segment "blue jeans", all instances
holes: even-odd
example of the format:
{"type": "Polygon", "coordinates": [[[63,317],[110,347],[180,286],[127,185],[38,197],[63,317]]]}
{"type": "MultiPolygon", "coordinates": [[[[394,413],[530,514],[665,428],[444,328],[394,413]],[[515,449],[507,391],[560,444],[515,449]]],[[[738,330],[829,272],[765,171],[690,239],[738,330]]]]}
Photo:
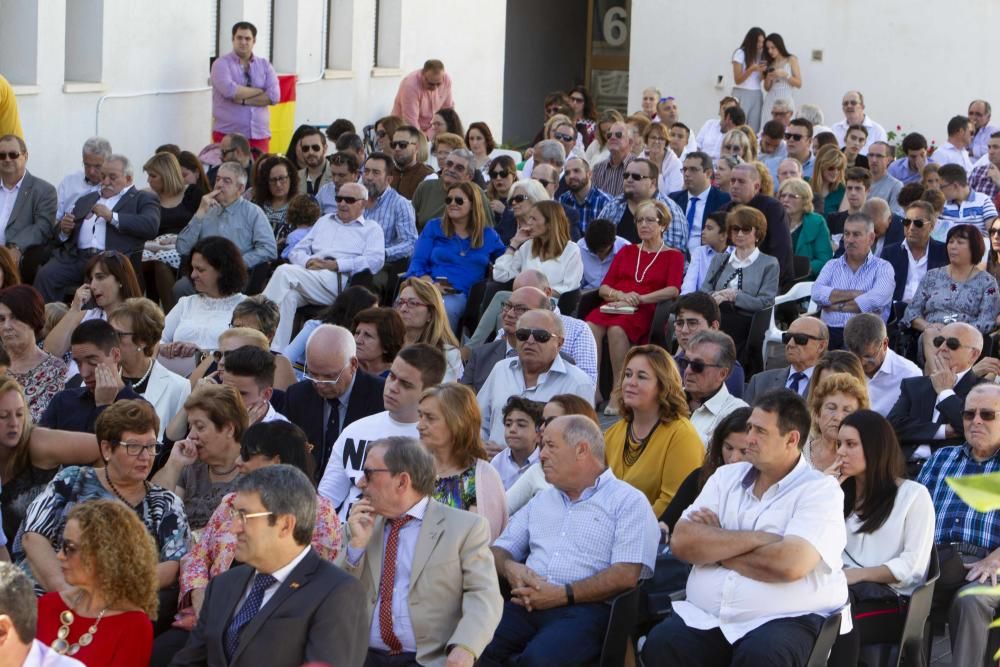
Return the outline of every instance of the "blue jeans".
{"type": "Polygon", "coordinates": [[[505,664],[508,659],[517,656],[513,663],[519,667],[548,667],[552,665],[581,665],[597,660],[600,655],[610,614],[610,605],[602,603],[588,603],[529,612],[523,608],[510,602],[505,602],[503,616],[491,642],[485,650],[478,664],[485,667],[498,667],[505,664]]]}
{"type": "Polygon", "coordinates": [[[457,291],[456,293],[448,294],[443,297],[445,309],[448,317],[449,324],[453,332],[461,342],[461,333],[459,330],[459,325],[461,318],[465,311],[468,298],[466,294],[457,291]]]}

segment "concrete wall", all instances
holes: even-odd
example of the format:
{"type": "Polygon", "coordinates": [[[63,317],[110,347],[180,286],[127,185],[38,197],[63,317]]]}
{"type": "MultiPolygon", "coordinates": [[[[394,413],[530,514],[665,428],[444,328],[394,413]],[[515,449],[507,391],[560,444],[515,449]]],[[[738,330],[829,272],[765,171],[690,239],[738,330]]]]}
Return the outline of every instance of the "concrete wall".
{"type": "Polygon", "coordinates": [[[665,94],[678,96],[682,119],[696,129],[708,118],[716,115],[718,99],[729,93],[732,83],[731,55],[752,25],[783,35],[788,49],[799,57],[804,84],[796,93],[795,102],[820,104],[829,125],[842,119],[840,100],[847,89],[860,89],[864,93],[868,115],[892,131],[899,123],[905,131],[919,131],[939,145],[946,140],[945,126],[952,115],[966,113],[970,100],[980,97],[1000,105],[1000,79],[990,75],[988,48],[1000,15],[1000,4],[978,0],[952,0],[944,4],[925,0],[811,0],[717,0],[713,2],[682,2],[678,0],[632,0],[629,111],[639,109],[642,88],[657,84],[665,94]],[[822,62],[811,62],[812,50],[823,50],[822,62]],[[715,89],[716,76],[724,74],[724,88],[715,89]]]}
{"type": "MultiPolygon", "coordinates": [[[[0,33],[6,43],[0,48],[0,74],[12,74],[30,154],[29,170],[53,183],[80,166],[79,148],[86,138],[98,132],[140,166],[158,145],[169,141],[196,152],[210,141],[211,95],[207,88],[215,0],[173,0],[161,3],[126,0],[91,0],[102,7],[101,39],[72,25],[67,31],[67,4],[77,0],[0,0],[0,33]],[[71,49],[100,48],[101,83],[66,82],[67,39],[71,49]],[[14,49],[7,40],[12,32],[19,42],[14,49]],[[17,31],[9,27],[16,18],[17,31]]],[[[280,0],[275,3],[274,57],[279,73],[298,73],[296,123],[326,124],[338,117],[349,117],[360,127],[389,112],[401,77],[432,57],[442,59],[454,81],[456,108],[465,122],[484,120],[501,133],[506,5],[494,0],[408,0],[381,3],[388,25],[394,22],[399,35],[398,51],[383,49],[388,58],[398,60],[398,67],[373,69],[376,0],[330,0],[334,11],[329,32],[323,28],[328,0],[280,0]],[[338,70],[326,69],[327,37],[333,44],[338,70]],[[465,17],[460,31],[444,28],[465,17]]],[[[267,20],[269,0],[223,0],[219,24],[221,55],[229,52],[231,23],[244,17],[259,26],[257,53],[265,55],[272,36],[267,20]]]]}

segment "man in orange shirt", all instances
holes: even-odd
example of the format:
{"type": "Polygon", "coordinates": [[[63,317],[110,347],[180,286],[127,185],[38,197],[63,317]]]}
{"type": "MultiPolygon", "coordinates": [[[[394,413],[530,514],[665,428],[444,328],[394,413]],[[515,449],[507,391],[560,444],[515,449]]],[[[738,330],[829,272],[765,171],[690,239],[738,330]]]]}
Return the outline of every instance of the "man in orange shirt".
{"type": "Polygon", "coordinates": [[[432,139],[431,121],[435,113],[441,108],[454,108],[450,78],[444,70],[444,65],[440,60],[432,59],[425,62],[422,69],[412,72],[401,81],[393,106],[392,115],[401,117],[409,124],[419,128],[432,139]]]}

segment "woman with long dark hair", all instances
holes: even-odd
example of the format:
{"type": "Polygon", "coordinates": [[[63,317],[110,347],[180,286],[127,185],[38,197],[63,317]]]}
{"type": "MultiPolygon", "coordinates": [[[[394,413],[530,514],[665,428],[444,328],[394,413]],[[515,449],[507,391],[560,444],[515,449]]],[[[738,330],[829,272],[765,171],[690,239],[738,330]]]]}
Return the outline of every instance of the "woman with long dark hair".
{"type": "MultiPolygon", "coordinates": [[[[777,100],[784,99],[794,112],[793,88],[801,88],[802,78],[797,57],[788,52],[781,34],[772,33],[765,38],[763,57],[766,65],[762,87],[765,92],[761,117],[762,124],[771,120],[771,110],[777,100]]],[[[756,130],[761,126],[750,125],[756,130]]]]}
{"type": "Polygon", "coordinates": [[[758,27],[753,27],[746,34],[740,46],[732,55],[732,64],[734,85],[732,93],[746,114],[746,122],[753,129],[761,128],[762,109],[763,103],[762,82],[767,65],[764,61],[763,53],[766,36],[764,30],[758,27]]]}
{"type": "Polygon", "coordinates": [[[893,428],[885,418],[872,410],[859,410],[845,417],[841,423],[837,451],[837,462],[831,472],[838,477],[844,492],[844,512],[847,528],[847,541],[843,556],[843,567],[849,590],[854,626],[850,633],[841,637],[829,662],[834,665],[856,665],[860,644],[898,643],[907,608],[900,604],[899,596],[910,595],[925,579],[934,539],[935,512],[929,493],[922,484],[905,479],[905,463],[893,428]]]}
{"type": "Polygon", "coordinates": [[[596,136],[597,122],[598,117],[593,100],[586,86],[580,84],[572,88],[567,94],[573,114],[572,120],[583,136],[583,146],[589,146],[596,136]]]}

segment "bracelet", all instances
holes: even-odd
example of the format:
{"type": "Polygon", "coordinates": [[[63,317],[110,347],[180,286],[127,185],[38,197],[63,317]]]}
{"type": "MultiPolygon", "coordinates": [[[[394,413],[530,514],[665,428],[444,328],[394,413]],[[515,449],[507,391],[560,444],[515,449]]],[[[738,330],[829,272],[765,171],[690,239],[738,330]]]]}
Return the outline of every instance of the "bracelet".
{"type": "Polygon", "coordinates": [[[565,590],[567,598],[567,605],[575,605],[575,598],[571,583],[570,585],[568,582],[565,586],[565,590]]]}

